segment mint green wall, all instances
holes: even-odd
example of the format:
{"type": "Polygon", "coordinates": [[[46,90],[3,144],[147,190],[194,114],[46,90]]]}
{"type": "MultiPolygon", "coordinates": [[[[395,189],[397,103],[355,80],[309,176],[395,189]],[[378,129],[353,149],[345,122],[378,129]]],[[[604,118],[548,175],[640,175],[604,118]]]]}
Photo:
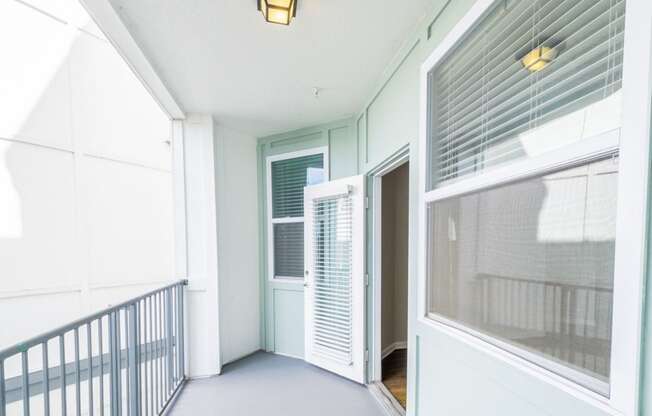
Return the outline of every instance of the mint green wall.
{"type": "MultiPolygon", "coordinates": [[[[641,395],[643,399],[641,415],[652,416],[652,280],[651,269],[648,263],[648,283],[646,289],[646,312],[644,318],[645,325],[644,330],[645,336],[643,346],[642,384],[641,395]]],[[[652,248],[648,243],[648,258],[652,258],[652,248]]],[[[648,242],[652,237],[652,230],[648,228],[648,242]]]]}
{"type": "MultiPolygon", "coordinates": [[[[652,259],[652,244],[649,243],[652,239],[652,226],[648,225],[648,250],[647,281],[645,297],[646,301],[646,307],[644,317],[644,324],[643,357],[642,355],[643,362],[641,371],[642,375],[641,385],[642,409],[641,414],[645,416],[652,416],[652,267],[650,267],[650,259],[652,259]]],[[[648,200],[648,210],[652,208],[652,200],[648,200]]]]}
{"type": "Polygon", "coordinates": [[[355,131],[355,124],[352,118],[327,124],[262,138],[258,142],[259,166],[259,190],[260,212],[261,258],[260,264],[262,293],[261,298],[263,315],[260,321],[264,323],[261,332],[265,350],[296,357],[303,357],[304,343],[304,323],[303,318],[304,306],[303,287],[302,282],[294,283],[269,281],[267,274],[268,254],[267,250],[266,203],[267,199],[266,188],[266,158],[269,156],[313,148],[328,146],[330,179],[335,179],[356,174],[358,169],[358,146],[355,131]]]}
{"type": "MultiPolygon", "coordinates": [[[[472,415],[541,416],[546,415],[601,416],[609,414],[599,406],[577,398],[558,388],[501,360],[417,320],[416,303],[418,296],[416,285],[416,243],[417,231],[421,225],[417,223],[418,193],[418,168],[410,171],[410,294],[408,336],[409,350],[408,415],[472,415]]],[[[385,75],[361,112],[355,116],[349,127],[351,136],[348,150],[356,148],[358,157],[356,169],[352,169],[351,152],[331,152],[331,167],[337,166],[341,163],[347,167],[339,172],[337,177],[357,173],[368,173],[409,143],[411,161],[417,162],[419,102],[419,66],[471,7],[476,0],[433,0],[433,10],[418,24],[390,65],[386,68],[385,75]]],[[[643,394],[648,400],[643,415],[652,416],[652,383],[646,381],[643,385],[643,394]]],[[[646,374],[652,376],[652,339],[646,345],[646,374]]],[[[648,307],[646,333],[652,337],[652,307],[648,307]]],[[[303,143],[296,132],[281,137],[296,139],[292,142],[295,147],[303,143]]],[[[268,327],[267,346],[271,350],[269,341],[274,335],[269,333],[269,322],[274,319],[267,316],[268,327]]],[[[321,140],[327,137],[322,130],[321,140]]],[[[647,289],[652,297],[652,288],[647,289]]]]}

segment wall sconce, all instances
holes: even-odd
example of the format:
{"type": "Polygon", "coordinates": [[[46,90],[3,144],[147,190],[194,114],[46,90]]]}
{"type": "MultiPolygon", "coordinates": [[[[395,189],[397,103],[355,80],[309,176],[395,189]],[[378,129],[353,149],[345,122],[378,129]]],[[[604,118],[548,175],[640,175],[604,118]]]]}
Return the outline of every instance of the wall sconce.
{"type": "Polygon", "coordinates": [[[262,13],[266,21],[270,23],[289,25],[291,21],[296,15],[296,6],[297,0],[258,0],[258,8],[262,13]]]}
{"type": "Polygon", "coordinates": [[[521,62],[525,69],[533,73],[540,71],[546,67],[557,57],[558,53],[556,49],[548,46],[539,46],[526,54],[521,58],[521,62]]]}

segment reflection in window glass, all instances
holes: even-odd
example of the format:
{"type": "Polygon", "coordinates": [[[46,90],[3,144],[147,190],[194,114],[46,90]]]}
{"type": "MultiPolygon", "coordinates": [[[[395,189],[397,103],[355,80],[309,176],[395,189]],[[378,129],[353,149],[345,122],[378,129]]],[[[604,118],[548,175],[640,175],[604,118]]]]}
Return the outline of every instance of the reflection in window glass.
{"type": "Polygon", "coordinates": [[[617,180],[617,159],[613,158],[478,192],[431,203],[428,207],[428,252],[429,312],[459,323],[472,330],[510,344],[528,352],[527,357],[546,357],[539,364],[544,365],[551,360],[605,383],[609,380],[610,371],[617,180]]]}
{"type": "Polygon", "coordinates": [[[621,126],[621,94],[625,17],[625,0],[547,0],[530,1],[508,0],[498,1],[492,11],[444,58],[429,72],[429,120],[429,190],[511,161],[539,155],[575,142],[617,129],[621,126]]]}

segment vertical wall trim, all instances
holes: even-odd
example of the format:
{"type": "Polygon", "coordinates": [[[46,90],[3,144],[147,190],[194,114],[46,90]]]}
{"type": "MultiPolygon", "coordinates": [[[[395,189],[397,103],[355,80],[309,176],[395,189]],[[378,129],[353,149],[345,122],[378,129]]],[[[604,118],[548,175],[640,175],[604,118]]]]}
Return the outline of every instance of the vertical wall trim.
{"type": "Polygon", "coordinates": [[[74,95],[72,91],[73,82],[71,64],[66,67],[70,92],[69,96],[70,116],[68,120],[73,160],[73,170],[74,202],[75,248],[74,275],[80,286],[80,310],[85,314],[91,312],[91,294],[90,247],[88,201],[88,189],[84,181],[85,177],[82,166],[85,155],[84,149],[81,143],[81,138],[76,135],[74,113],[74,95]]]}
{"type": "Polygon", "coordinates": [[[439,19],[448,6],[450,4],[451,0],[446,0],[446,1],[433,18],[427,26],[426,33],[426,40],[430,40],[432,33],[432,28],[433,26],[439,19]]]}
{"type": "Polygon", "coordinates": [[[267,285],[266,271],[267,267],[267,255],[265,242],[267,241],[265,220],[266,216],[266,208],[265,187],[266,181],[264,175],[265,170],[260,168],[264,164],[263,149],[264,145],[258,143],[257,148],[257,153],[258,167],[257,171],[258,183],[258,217],[259,239],[258,243],[259,247],[259,280],[260,312],[260,349],[266,349],[267,323],[266,319],[267,313],[267,299],[266,295],[267,285]]]}
{"type": "Polygon", "coordinates": [[[175,234],[175,273],[177,279],[187,277],[188,273],[187,258],[187,233],[186,210],[186,193],[185,170],[183,123],[181,120],[173,120],[171,124],[172,148],[172,168],[174,208],[175,234]]]}
{"type": "Polygon", "coordinates": [[[414,364],[409,368],[412,368],[414,373],[413,379],[415,383],[411,383],[410,377],[407,381],[408,383],[408,392],[412,391],[412,397],[408,399],[408,403],[410,403],[408,414],[414,416],[418,416],[419,412],[419,402],[420,380],[420,368],[421,346],[421,340],[420,336],[416,335],[414,344],[415,348],[414,359],[414,364]]]}
{"type": "Polygon", "coordinates": [[[364,116],[364,158],[365,166],[369,161],[369,136],[368,129],[369,121],[368,123],[369,106],[365,109],[364,116]]]}

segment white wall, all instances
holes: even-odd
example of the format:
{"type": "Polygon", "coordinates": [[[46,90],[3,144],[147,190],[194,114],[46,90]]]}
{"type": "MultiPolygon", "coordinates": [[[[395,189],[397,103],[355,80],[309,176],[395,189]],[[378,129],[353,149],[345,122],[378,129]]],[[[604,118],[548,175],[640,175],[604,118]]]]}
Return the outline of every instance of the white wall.
{"type": "Polygon", "coordinates": [[[76,0],[3,0],[0,4],[0,49],[3,58],[0,73],[0,323],[0,349],[23,339],[171,280],[174,274],[174,233],[171,158],[170,122],[115,50],[94,25],[76,0]]]}
{"type": "Polygon", "coordinates": [[[220,374],[222,365],[260,349],[260,297],[258,267],[257,143],[254,138],[214,124],[211,115],[190,113],[182,123],[183,160],[175,162],[183,164],[186,200],[187,254],[187,265],[189,285],[187,289],[187,367],[190,378],[220,374]]]}
{"type": "Polygon", "coordinates": [[[261,348],[260,332],[260,312],[258,219],[257,150],[256,138],[217,125],[215,129],[215,164],[218,228],[218,240],[220,303],[220,340],[223,363],[227,363],[251,353],[261,348]]]}
{"type": "Polygon", "coordinates": [[[185,203],[187,231],[187,274],[188,279],[186,317],[186,350],[187,372],[190,377],[200,377],[218,374],[221,369],[221,362],[219,342],[217,231],[214,162],[214,137],[213,122],[210,115],[190,114],[182,124],[184,157],[183,161],[186,199],[185,203]]]}

